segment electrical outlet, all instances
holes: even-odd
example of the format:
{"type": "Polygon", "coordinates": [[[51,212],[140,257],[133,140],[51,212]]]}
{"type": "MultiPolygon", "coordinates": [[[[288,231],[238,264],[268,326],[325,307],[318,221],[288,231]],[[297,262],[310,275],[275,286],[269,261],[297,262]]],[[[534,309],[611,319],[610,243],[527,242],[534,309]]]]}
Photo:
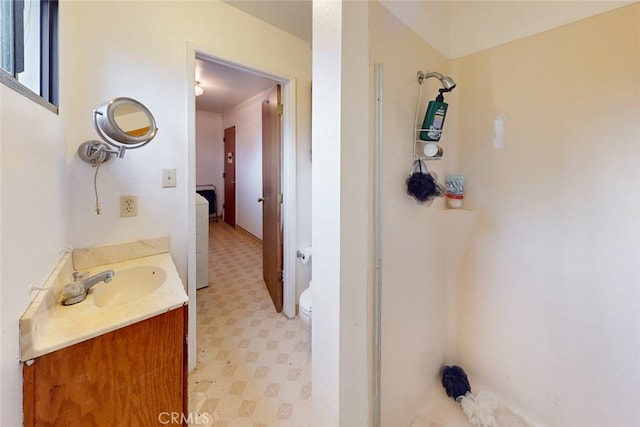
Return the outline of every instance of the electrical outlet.
{"type": "Polygon", "coordinates": [[[128,217],[137,216],[137,196],[120,196],[120,217],[128,217]]]}

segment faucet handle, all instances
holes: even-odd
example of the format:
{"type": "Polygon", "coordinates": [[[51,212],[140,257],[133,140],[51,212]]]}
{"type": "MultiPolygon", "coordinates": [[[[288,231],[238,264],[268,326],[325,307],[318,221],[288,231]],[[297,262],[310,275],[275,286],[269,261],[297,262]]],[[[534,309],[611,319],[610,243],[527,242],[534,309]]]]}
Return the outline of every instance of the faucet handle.
{"type": "Polygon", "coordinates": [[[86,297],[86,293],[83,282],[79,281],[74,281],[65,285],[63,292],[61,304],[66,305],[71,305],[83,301],[86,297]]]}
{"type": "Polygon", "coordinates": [[[77,271],[73,271],[72,274],[72,282],[74,282],[79,281],[84,279],[88,276],[88,272],[84,271],[84,272],[77,271]]]}

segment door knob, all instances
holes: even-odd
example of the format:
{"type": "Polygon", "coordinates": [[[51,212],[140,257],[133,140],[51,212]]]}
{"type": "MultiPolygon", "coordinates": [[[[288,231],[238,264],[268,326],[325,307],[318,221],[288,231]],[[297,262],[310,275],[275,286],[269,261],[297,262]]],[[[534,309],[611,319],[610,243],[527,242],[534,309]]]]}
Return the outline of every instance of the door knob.
{"type": "Polygon", "coordinates": [[[258,198],[257,200],[259,203],[264,201],[264,198],[262,197],[258,198]]]}

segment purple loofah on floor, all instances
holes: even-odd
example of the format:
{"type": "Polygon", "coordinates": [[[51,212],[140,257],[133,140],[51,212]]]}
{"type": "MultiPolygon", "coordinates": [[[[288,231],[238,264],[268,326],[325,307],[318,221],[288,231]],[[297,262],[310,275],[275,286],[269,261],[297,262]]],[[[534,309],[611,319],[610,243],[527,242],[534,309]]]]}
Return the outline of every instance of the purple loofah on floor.
{"type": "Polygon", "coordinates": [[[442,383],[446,391],[447,395],[455,400],[460,396],[464,396],[466,393],[472,391],[466,374],[462,368],[454,365],[455,366],[445,366],[443,370],[442,383]]]}

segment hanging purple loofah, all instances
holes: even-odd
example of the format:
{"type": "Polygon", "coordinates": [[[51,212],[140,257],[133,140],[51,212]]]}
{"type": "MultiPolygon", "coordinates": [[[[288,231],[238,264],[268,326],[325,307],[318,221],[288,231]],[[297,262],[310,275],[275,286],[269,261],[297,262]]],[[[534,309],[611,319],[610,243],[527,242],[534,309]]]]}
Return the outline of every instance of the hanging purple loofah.
{"type": "Polygon", "coordinates": [[[433,173],[427,172],[425,166],[423,172],[423,164],[422,160],[416,160],[412,168],[412,173],[406,182],[407,188],[407,193],[415,198],[418,202],[428,204],[436,197],[441,197],[445,195],[445,190],[443,186],[437,183],[437,176],[433,173]]]}

